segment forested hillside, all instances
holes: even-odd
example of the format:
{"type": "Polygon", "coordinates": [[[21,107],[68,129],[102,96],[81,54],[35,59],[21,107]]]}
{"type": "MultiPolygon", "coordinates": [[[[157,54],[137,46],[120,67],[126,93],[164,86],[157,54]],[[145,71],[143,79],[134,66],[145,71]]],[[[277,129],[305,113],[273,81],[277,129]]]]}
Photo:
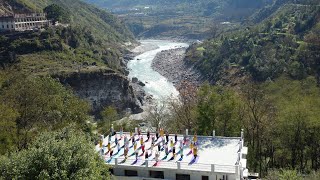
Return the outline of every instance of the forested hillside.
{"type": "MultiPolygon", "coordinates": [[[[248,164],[250,169],[258,172],[267,179],[309,179],[302,175],[311,173],[319,168],[319,116],[318,112],[319,102],[320,53],[320,7],[318,1],[288,1],[278,0],[268,7],[263,8],[248,19],[241,29],[234,31],[217,34],[212,38],[191,46],[188,50],[185,62],[198,70],[202,75],[203,79],[216,86],[212,89],[201,88],[196,108],[199,126],[197,130],[206,132],[207,124],[211,124],[216,128],[229,132],[240,127],[246,130],[249,151],[248,164]],[[274,169],[295,169],[287,172],[282,170],[273,173],[274,169]]],[[[317,175],[313,178],[317,179],[317,175]]]]}
{"type": "Polygon", "coordinates": [[[258,0],[254,1],[246,0],[228,0],[224,1],[214,0],[174,0],[170,1],[154,0],[136,0],[132,1],[128,0],[121,0],[117,1],[109,0],[86,0],[87,2],[99,5],[100,6],[108,8],[112,10],[112,8],[131,8],[147,6],[151,7],[155,11],[162,12],[160,11],[174,13],[174,11],[178,12],[182,12],[182,14],[188,14],[208,16],[214,16],[217,18],[227,19],[230,18],[242,18],[247,15],[248,15],[258,8],[261,8],[272,2],[272,0],[258,0]]]}
{"type": "Polygon", "coordinates": [[[262,22],[257,25],[244,27],[243,29],[218,36],[203,43],[192,47],[188,50],[186,61],[195,66],[203,75],[206,79],[213,83],[229,79],[239,79],[244,76],[249,77],[256,81],[272,80],[284,74],[289,76],[294,79],[302,79],[308,76],[312,76],[319,77],[319,53],[320,43],[319,39],[320,35],[320,6],[315,5],[287,4],[282,6],[273,14],[262,22]]]}
{"type": "MultiPolygon", "coordinates": [[[[41,12],[44,8],[53,3],[61,6],[65,8],[71,15],[71,24],[75,26],[80,25],[80,26],[89,28],[92,31],[100,38],[106,40],[110,42],[124,42],[132,40],[132,35],[130,31],[123,26],[122,22],[109,13],[90,5],[78,0],[18,0],[8,1],[10,0],[5,0],[0,4],[8,4],[12,6],[14,11],[19,12],[28,11],[32,11],[41,12]]],[[[7,6],[1,5],[5,8],[7,6]]]]}
{"type": "Polygon", "coordinates": [[[274,13],[285,4],[290,4],[309,5],[319,5],[319,1],[317,0],[273,0],[273,3],[260,9],[249,18],[249,21],[252,23],[258,23],[260,22],[274,13]]]}
{"type": "Polygon", "coordinates": [[[63,11],[68,15],[67,23],[71,25],[67,28],[52,28],[44,32],[37,32],[6,36],[0,36],[0,42],[5,45],[0,47],[0,60],[2,66],[13,63],[18,63],[19,67],[21,65],[23,70],[28,70],[32,69],[31,71],[48,73],[63,71],[74,71],[80,68],[83,64],[87,65],[92,64],[99,66],[105,66],[115,70],[124,71],[120,65],[120,56],[126,49],[122,46],[127,42],[134,42],[131,32],[116,18],[107,12],[94,7],[79,1],[48,1],[18,0],[16,1],[6,1],[2,2],[2,7],[8,14],[8,9],[12,9],[10,13],[37,12],[42,12],[44,8],[53,3],[63,8],[63,11]]]}
{"type": "MultiPolygon", "coordinates": [[[[100,77],[106,81],[114,81],[106,75],[111,74],[118,80],[119,92],[127,92],[122,85],[129,83],[125,76],[127,72],[122,57],[127,51],[127,45],[135,42],[133,35],[120,20],[105,11],[77,0],[5,0],[0,2],[0,15],[8,15],[16,13],[47,12],[49,20],[62,22],[63,26],[54,26],[41,30],[21,32],[1,32],[0,39],[0,179],[45,179],[49,178],[64,179],[72,178],[81,179],[108,179],[108,169],[94,151],[95,136],[92,127],[93,120],[92,113],[92,106],[87,99],[76,95],[76,91],[69,85],[60,80],[67,77],[71,74],[75,77],[81,77],[87,74],[91,75],[96,73],[105,75],[100,77]],[[71,158],[75,161],[65,161],[71,158]]],[[[94,83],[97,79],[87,79],[94,83]]],[[[99,90],[92,88],[91,93],[99,90]]],[[[129,98],[134,95],[128,94],[129,98]]]]}
{"type": "Polygon", "coordinates": [[[215,134],[221,136],[239,136],[239,130],[244,129],[245,143],[248,147],[247,166],[250,172],[258,172],[263,179],[272,180],[276,179],[287,180],[295,179],[300,180],[304,179],[311,180],[319,179],[320,173],[313,173],[320,168],[320,123],[319,118],[320,98],[320,91],[315,77],[309,77],[303,80],[293,80],[287,77],[281,77],[276,80],[262,83],[253,83],[249,81],[242,83],[237,88],[215,85],[204,84],[199,88],[187,83],[180,85],[180,102],[169,101],[166,105],[170,110],[170,112],[163,111],[158,107],[149,119],[155,123],[160,122],[164,128],[172,132],[183,133],[187,128],[192,133],[204,135],[211,135],[213,129],[215,134]]]}

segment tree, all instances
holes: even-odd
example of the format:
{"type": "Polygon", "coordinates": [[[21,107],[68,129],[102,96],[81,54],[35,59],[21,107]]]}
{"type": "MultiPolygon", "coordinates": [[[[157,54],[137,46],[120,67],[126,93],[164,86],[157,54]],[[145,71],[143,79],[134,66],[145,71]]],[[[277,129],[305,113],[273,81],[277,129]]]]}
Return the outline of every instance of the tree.
{"type": "Polygon", "coordinates": [[[99,128],[101,132],[102,133],[103,133],[109,130],[111,127],[112,122],[118,120],[119,116],[116,109],[114,107],[110,106],[106,107],[101,113],[102,119],[98,124],[99,128]]]}
{"type": "Polygon", "coordinates": [[[65,126],[71,123],[77,123],[80,128],[86,128],[86,122],[88,119],[88,114],[89,108],[88,103],[85,102],[76,97],[70,90],[68,90],[56,80],[49,77],[34,77],[18,74],[9,78],[3,88],[0,98],[0,102],[6,105],[8,109],[15,111],[19,115],[15,118],[15,122],[17,141],[17,147],[20,149],[26,148],[28,143],[32,140],[32,137],[43,130],[54,130],[65,126]]]}
{"type": "Polygon", "coordinates": [[[15,150],[16,144],[15,144],[17,139],[16,138],[16,126],[15,121],[19,114],[13,109],[3,104],[0,104],[0,143],[0,155],[3,154],[8,153],[15,150]]]}
{"type": "Polygon", "coordinates": [[[276,140],[282,142],[276,145],[275,158],[279,162],[275,163],[278,164],[285,168],[289,167],[304,172],[309,169],[318,169],[320,166],[319,152],[320,148],[320,122],[319,120],[320,114],[319,110],[320,106],[320,92],[315,79],[310,77],[302,81],[290,81],[285,78],[278,79],[275,83],[269,83],[267,88],[268,94],[273,94],[268,96],[276,101],[277,111],[277,117],[276,140]]]}
{"type": "Polygon", "coordinates": [[[300,175],[297,171],[293,170],[279,170],[277,171],[273,171],[269,172],[268,176],[266,176],[265,180],[303,180],[302,175],[300,175]]]}
{"type": "Polygon", "coordinates": [[[54,22],[58,21],[63,23],[67,23],[70,22],[70,14],[67,10],[60,6],[56,4],[52,4],[43,9],[46,14],[47,12],[47,18],[53,20],[54,22]]]}
{"type": "Polygon", "coordinates": [[[197,88],[190,83],[185,81],[180,84],[178,88],[179,92],[180,92],[179,99],[174,99],[170,100],[168,106],[172,116],[173,120],[172,126],[174,130],[180,133],[185,131],[185,129],[188,129],[189,131],[196,130],[197,126],[196,119],[196,113],[195,109],[197,102],[197,88]]]}
{"type": "Polygon", "coordinates": [[[148,113],[146,118],[145,119],[149,122],[151,122],[151,126],[155,128],[156,131],[159,131],[160,127],[161,128],[167,129],[166,123],[167,124],[169,117],[170,116],[169,111],[165,102],[160,102],[162,103],[157,103],[156,105],[150,106],[150,107],[147,112],[148,113]]]}
{"type": "Polygon", "coordinates": [[[217,86],[209,86],[208,84],[201,87],[198,94],[197,114],[198,124],[199,128],[197,132],[201,134],[207,135],[211,134],[212,130],[214,130],[219,134],[223,136],[234,136],[238,134],[241,128],[238,113],[240,103],[239,96],[236,95],[234,91],[230,89],[217,86]]]}
{"type": "Polygon", "coordinates": [[[104,162],[94,150],[94,146],[90,141],[85,134],[71,126],[55,132],[46,132],[41,134],[32,144],[29,148],[16,153],[14,153],[7,158],[3,158],[0,162],[0,179],[4,178],[5,179],[110,179],[108,169],[104,162]]]}
{"type": "Polygon", "coordinates": [[[255,171],[259,170],[259,173],[262,174],[264,166],[262,159],[263,153],[263,147],[270,148],[272,149],[272,145],[273,139],[268,135],[272,134],[272,130],[275,124],[274,122],[275,112],[275,108],[271,101],[269,101],[267,96],[262,87],[258,85],[251,83],[243,87],[242,92],[242,98],[244,102],[243,113],[245,114],[243,118],[243,124],[245,128],[247,141],[249,148],[249,154],[251,158],[255,159],[252,164],[249,163],[251,168],[255,171]]]}

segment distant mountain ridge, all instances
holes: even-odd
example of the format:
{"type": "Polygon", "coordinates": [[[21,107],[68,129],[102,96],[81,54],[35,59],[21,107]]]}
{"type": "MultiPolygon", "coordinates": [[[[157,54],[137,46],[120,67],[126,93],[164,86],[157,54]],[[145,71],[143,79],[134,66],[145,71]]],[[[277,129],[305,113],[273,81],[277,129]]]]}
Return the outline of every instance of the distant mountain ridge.
{"type": "Polygon", "coordinates": [[[241,18],[245,17],[249,15],[258,8],[261,8],[269,4],[272,4],[272,0],[254,0],[256,1],[248,0],[226,0],[222,1],[218,0],[116,0],[84,0],[87,2],[98,6],[107,8],[111,10],[114,8],[130,8],[145,6],[149,6],[155,9],[169,9],[179,11],[184,11],[185,14],[190,14],[207,16],[223,18],[223,16],[226,16],[225,19],[232,18],[241,18]]]}
{"type": "Polygon", "coordinates": [[[222,22],[230,22],[235,23],[227,28],[236,28],[238,24],[246,20],[254,13],[258,10],[272,4],[274,0],[223,0],[225,1],[217,0],[146,0],[84,0],[87,2],[95,5],[99,7],[105,8],[114,13],[119,15],[126,23],[132,32],[138,37],[146,38],[169,37],[180,37],[190,39],[202,39],[210,37],[211,28],[222,22]]]}
{"type": "Polygon", "coordinates": [[[273,0],[275,1],[271,4],[262,8],[252,15],[251,16],[248,20],[254,23],[258,23],[267,18],[274,13],[285,4],[290,4],[290,3],[294,4],[309,5],[320,5],[320,1],[316,0],[273,0]]]}

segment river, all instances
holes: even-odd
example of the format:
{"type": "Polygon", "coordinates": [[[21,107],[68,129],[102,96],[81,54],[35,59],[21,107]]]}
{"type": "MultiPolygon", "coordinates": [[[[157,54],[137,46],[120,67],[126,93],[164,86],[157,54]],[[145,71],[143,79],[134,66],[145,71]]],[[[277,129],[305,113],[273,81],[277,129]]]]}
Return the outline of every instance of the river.
{"type": "Polygon", "coordinates": [[[158,52],[165,50],[173,49],[181,47],[188,47],[189,45],[185,43],[181,43],[164,40],[140,40],[141,45],[140,47],[148,48],[148,47],[152,50],[149,50],[135,57],[134,60],[129,61],[128,66],[130,72],[129,74],[129,78],[136,77],[141,81],[147,85],[144,88],[147,94],[152,95],[154,100],[159,102],[160,101],[169,98],[176,98],[179,94],[179,93],[174,86],[173,83],[169,82],[166,78],[157,72],[153,70],[151,66],[152,62],[158,52]],[[155,47],[151,48],[150,47],[155,47]]]}

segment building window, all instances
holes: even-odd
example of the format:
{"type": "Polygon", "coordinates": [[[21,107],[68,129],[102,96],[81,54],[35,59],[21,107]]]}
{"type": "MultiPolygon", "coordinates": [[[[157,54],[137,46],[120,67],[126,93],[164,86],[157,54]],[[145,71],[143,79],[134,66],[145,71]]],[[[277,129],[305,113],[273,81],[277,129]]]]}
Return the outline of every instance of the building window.
{"type": "Polygon", "coordinates": [[[209,177],[207,176],[202,176],[202,180],[209,180],[209,177]]]}
{"type": "Polygon", "coordinates": [[[190,175],[184,174],[176,174],[176,180],[190,180],[190,175]]]}
{"type": "Polygon", "coordinates": [[[162,171],[149,171],[149,176],[152,178],[157,178],[164,179],[164,172],[162,171]]]}
{"type": "Polygon", "coordinates": [[[228,180],[228,175],[223,175],[222,179],[220,180],[228,180]]]}
{"type": "Polygon", "coordinates": [[[137,171],[131,170],[125,170],[125,176],[138,176],[138,175],[137,171]]]}

